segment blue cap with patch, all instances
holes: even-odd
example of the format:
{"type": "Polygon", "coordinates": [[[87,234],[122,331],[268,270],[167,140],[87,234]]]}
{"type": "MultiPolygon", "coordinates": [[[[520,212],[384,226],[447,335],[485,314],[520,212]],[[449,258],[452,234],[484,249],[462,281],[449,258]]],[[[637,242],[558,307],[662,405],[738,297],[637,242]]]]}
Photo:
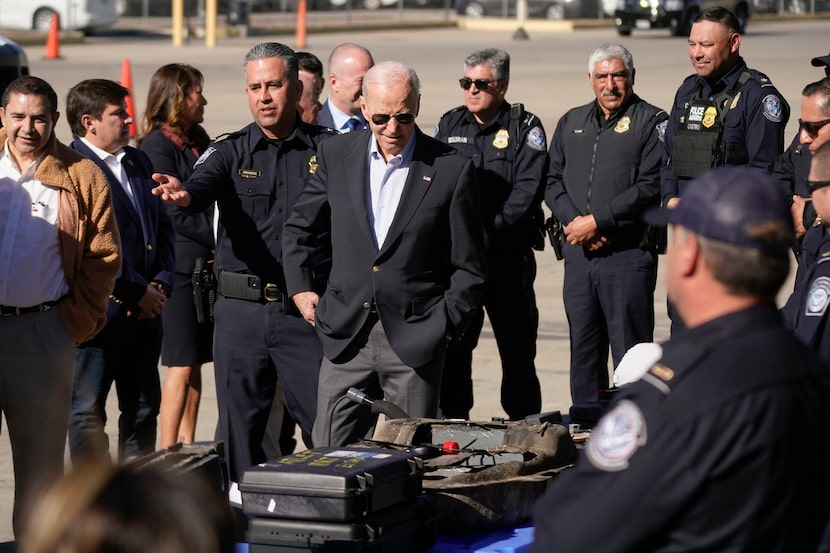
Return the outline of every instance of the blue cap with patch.
{"type": "Polygon", "coordinates": [[[779,248],[751,236],[750,231],[756,224],[767,222],[779,222],[791,230],[793,226],[789,200],[784,187],[769,175],[759,170],[746,167],[723,167],[707,171],[694,179],[688,184],[678,205],[673,209],[656,209],[645,213],[646,222],[663,225],[671,223],[682,226],[697,234],[711,239],[756,249],[770,253],[778,253],[779,248]],[[770,251],[771,245],[776,251],[770,251]]]}

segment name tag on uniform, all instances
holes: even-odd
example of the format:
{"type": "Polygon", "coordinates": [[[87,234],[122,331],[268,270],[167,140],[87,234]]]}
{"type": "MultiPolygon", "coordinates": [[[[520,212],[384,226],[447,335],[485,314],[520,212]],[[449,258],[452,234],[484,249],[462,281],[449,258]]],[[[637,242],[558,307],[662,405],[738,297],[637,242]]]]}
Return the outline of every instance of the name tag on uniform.
{"type": "Polygon", "coordinates": [[[245,169],[238,169],[238,175],[243,178],[251,179],[257,178],[261,176],[261,172],[257,170],[245,169]]]}

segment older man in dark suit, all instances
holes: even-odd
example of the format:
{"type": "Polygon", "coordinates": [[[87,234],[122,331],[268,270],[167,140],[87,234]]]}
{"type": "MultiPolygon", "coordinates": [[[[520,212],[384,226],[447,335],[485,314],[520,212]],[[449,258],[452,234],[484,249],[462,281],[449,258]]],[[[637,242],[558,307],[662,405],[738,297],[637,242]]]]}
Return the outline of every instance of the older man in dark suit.
{"type": "Polygon", "coordinates": [[[414,124],[420,102],[419,79],[413,70],[395,61],[375,65],[364,77],[361,108],[371,130],[333,137],[319,146],[316,171],[285,224],[283,250],[287,288],[305,319],[316,327],[324,348],[318,391],[318,407],[312,439],[315,446],[343,445],[370,434],[376,420],[367,407],[342,400],[350,386],[393,403],[415,418],[436,416],[444,354],[448,343],[462,335],[474,310],[480,303],[485,285],[485,261],[482,226],[472,164],[450,147],[423,134],[414,124]],[[331,225],[332,271],[322,298],[313,292],[312,256],[317,233],[331,225]]]}

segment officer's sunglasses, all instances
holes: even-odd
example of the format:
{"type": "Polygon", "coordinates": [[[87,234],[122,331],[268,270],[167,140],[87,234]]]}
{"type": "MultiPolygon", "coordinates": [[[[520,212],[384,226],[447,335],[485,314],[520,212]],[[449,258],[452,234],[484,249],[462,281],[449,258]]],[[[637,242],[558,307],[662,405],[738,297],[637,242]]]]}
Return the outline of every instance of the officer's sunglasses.
{"type": "Polygon", "coordinates": [[[458,80],[462,89],[467,90],[474,84],[478,90],[486,90],[491,83],[497,83],[502,79],[495,79],[491,80],[483,79],[472,79],[465,77],[458,80]]]}
{"type": "Polygon", "coordinates": [[[414,120],[416,116],[412,113],[400,113],[395,115],[385,114],[375,114],[371,115],[371,119],[374,124],[379,126],[387,124],[393,117],[400,125],[410,125],[414,120]]]}
{"type": "Polygon", "coordinates": [[[821,128],[830,123],[830,119],[827,119],[815,122],[806,122],[800,119],[799,120],[799,129],[805,131],[810,137],[815,138],[818,134],[821,128]]]}
{"type": "Polygon", "coordinates": [[[812,181],[806,178],[802,180],[807,186],[810,191],[814,191],[821,188],[825,187],[830,186],[830,180],[816,181],[812,181]]]}

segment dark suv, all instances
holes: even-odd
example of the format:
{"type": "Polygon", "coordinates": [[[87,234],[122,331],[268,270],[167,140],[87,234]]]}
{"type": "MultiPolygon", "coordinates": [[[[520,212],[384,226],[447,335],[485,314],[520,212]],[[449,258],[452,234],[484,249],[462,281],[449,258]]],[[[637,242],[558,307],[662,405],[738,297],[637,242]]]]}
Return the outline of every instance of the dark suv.
{"type": "Polygon", "coordinates": [[[618,33],[622,36],[629,36],[634,29],[668,28],[673,36],[688,36],[692,22],[702,9],[714,6],[722,6],[731,10],[737,17],[741,27],[740,32],[743,33],[752,10],[752,2],[745,0],[720,0],[716,1],[704,0],[619,0],[615,14],[615,22],[618,33]]]}

